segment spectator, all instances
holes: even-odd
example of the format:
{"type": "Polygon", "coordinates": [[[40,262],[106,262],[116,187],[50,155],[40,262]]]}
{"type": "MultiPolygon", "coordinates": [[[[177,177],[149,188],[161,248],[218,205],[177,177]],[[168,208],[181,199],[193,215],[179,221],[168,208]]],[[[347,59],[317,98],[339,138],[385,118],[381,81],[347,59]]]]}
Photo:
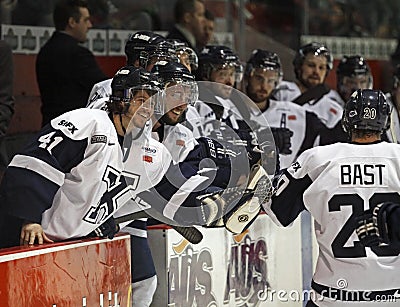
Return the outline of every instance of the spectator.
{"type": "Polygon", "coordinates": [[[91,89],[94,84],[107,78],[96,63],[94,56],[89,50],[78,44],[87,40],[87,32],[92,26],[86,0],[62,0],[56,4],[53,14],[53,17],[56,30],[50,39],[42,48],[37,56],[36,65],[36,75],[42,100],[42,116],[43,114],[42,126],[50,122],[50,120],[68,111],[85,106],[91,89]]]}
{"type": "Polygon", "coordinates": [[[14,73],[13,64],[12,51],[5,41],[0,40],[0,72],[1,70],[0,79],[0,138],[4,136],[6,132],[12,116],[14,111],[13,83],[13,77],[14,73]]]}
{"type": "Polygon", "coordinates": [[[198,42],[197,40],[197,45],[199,49],[201,49],[205,46],[211,44],[214,39],[215,18],[211,11],[210,12],[207,8],[205,11],[205,17],[204,32],[202,36],[198,42]]]}
{"type": "Polygon", "coordinates": [[[6,145],[4,138],[11,119],[14,112],[13,82],[13,73],[14,75],[13,64],[12,51],[10,47],[2,40],[0,40],[0,109],[0,180],[3,172],[9,162],[6,145]]]}
{"type": "Polygon", "coordinates": [[[51,16],[54,5],[55,0],[37,0],[33,1],[29,0],[17,0],[15,8],[12,12],[12,24],[19,25],[44,26],[53,26],[53,22],[51,16]]]}
{"type": "Polygon", "coordinates": [[[186,43],[191,48],[197,52],[200,51],[196,43],[202,39],[204,31],[204,24],[205,20],[204,16],[205,10],[204,3],[200,0],[177,0],[174,9],[175,23],[174,27],[170,30],[167,36],[167,39],[178,39],[186,43]]]}

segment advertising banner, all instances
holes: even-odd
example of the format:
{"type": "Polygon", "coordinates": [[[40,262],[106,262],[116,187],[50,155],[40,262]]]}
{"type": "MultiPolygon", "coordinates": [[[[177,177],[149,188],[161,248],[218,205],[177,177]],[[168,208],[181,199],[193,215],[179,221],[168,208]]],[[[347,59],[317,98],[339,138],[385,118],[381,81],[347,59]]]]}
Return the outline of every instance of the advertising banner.
{"type": "Polygon", "coordinates": [[[226,306],[303,306],[302,280],[301,231],[299,220],[291,228],[277,228],[266,215],[260,215],[250,228],[240,235],[234,235],[228,232],[223,228],[200,228],[204,238],[200,244],[192,245],[172,229],[153,229],[149,231],[149,240],[152,247],[152,253],[158,257],[156,262],[159,286],[152,306],[173,306],[177,307],[194,306],[221,307],[226,306]],[[164,262],[158,256],[166,249],[164,262]]]}

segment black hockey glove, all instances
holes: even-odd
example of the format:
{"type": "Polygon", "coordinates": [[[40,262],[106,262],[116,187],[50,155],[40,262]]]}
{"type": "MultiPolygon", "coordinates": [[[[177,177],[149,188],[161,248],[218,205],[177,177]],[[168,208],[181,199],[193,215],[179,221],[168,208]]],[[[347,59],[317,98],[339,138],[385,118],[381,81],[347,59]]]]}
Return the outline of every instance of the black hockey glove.
{"type": "Polygon", "coordinates": [[[271,132],[272,132],[276,147],[278,148],[280,154],[290,154],[292,153],[291,146],[291,138],[293,135],[293,131],[287,128],[279,128],[271,127],[271,132]]]}
{"type": "Polygon", "coordinates": [[[206,175],[208,171],[211,176],[215,178],[212,185],[225,188],[231,178],[231,171],[236,159],[240,153],[235,147],[230,144],[225,142],[222,145],[222,142],[206,137],[202,137],[197,139],[198,144],[188,155],[183,163],[189,163],[193,169],[197,169],[197,172],[206,175]]]}
{"type": "Polygon", "coordinates": [[[89,237],[96,237],[112,239],[114,238],[115,234],[119,232],[119,225],[115,223],[115,221],[113,217],[112,216],[108,219],[102,224],[92,232],[89,235],[89,237]]]}
{"type": "Polygon", "coordinates": [[[396,217],[400,217],[400,205],[392,202],[384,202],[371,209],[366,210],[362,215],[356,218],[356,232],[362,244],[369,247],[378,246],[382,243],[389,244],[393,243],[398,245],[400,242],[400,230],[396,228],[399,222],[396,217]]]}

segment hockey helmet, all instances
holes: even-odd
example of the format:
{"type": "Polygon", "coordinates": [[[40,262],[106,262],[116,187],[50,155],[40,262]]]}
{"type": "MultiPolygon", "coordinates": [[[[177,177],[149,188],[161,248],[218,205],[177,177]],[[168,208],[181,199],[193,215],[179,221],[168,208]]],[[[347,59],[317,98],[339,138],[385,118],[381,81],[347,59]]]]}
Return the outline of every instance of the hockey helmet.
{"type": "Polygon", "coordinates": [[[393,89],[399,88],[398,87],[400,84],[400,64],[398,64],[398,66],[397,64],[393,73],[393,89]]]}
{"type": "Polygon", "coordinates": [[[139,31],[129,36],[127,41],[125,45],[125,53],[127,57],[127,63],[132,66],[139,59],[140,64],[143,68],[146,63],[144,63],[149,57],[148,53],[155,50],[157,45],[166,40],[164,37],[160,35],[150,31],[139,31]]]}
{"type": "Polygon", "coordinates": [[[154,112],[156,113],[163,114],[163,103],[161,85],[158,81],[157,77],[147,71],[143,68],[137,68],[133,66],[125,66],[119,69],[113,78],[111,85],[112,91],[109,101],[107,105],[109,111],[115,114],[125,114],[128,110],[130,106],[132,98],[134,97],[137,91],[144,90],[151,96],[151,103],[154,107],[154,112]]]}
{"type": "Polygon", "coordinates": [[[198,67],[198,59],[197,55],[193,49],[189,47],[186,43],[178,39],[167,39],[173,46],[180,63],[181,63],[187,67],[190,66],[190,70],[193,71],[197,69],[198,67]]]}
{"type": "Polygon", "coordinates": [[[246,64],[245,75],[246,77],[250,77],[254,69],[259,68],[266,70],[272,70],[278,72],[278,80],[276,86],[282,79],[283,75],[281,62],[279,56],[274,52],[269,51],[260,49],[255,49],[252,53],[246,64]]]}
{"type": "Polygon", "coordinates": [[[156,62],[152,69],[153,74],[158,77],[158,81],[163,85],[163,88],[170,92],[174,90],[177,92],[184,93],[184,97],[183,98],[184,102],[190,105],[194,105],[198,98],[198,87],[194,77],[189,71],[186,66],[180,63],[164,61],[160,61],[156,62]]]}
{"type": "Polygon", "coordinates": [[[383,132],[389,128],[390,122],[391,107],[383,92],[379,90],[363,89],[359,89],[351,95],[350,99],[345,104],[342,119],[342,125],[345,131],[349,133],[354,130],[369,130],[383,132]]]}
{"type": "Polygon", "coordinates": [[[329,50],[326,46],[320,43],[314,42],[301,46],[297,52],[293,61],[294,68],[295,70],[296,78],[300,80],[301,76],[301,68],[307,55],[311,53],[315,55],[316,56],[323,56],[326,58],[327,62],[327,75],[329,72],[333,67],[333,58],[330,51],[329,50]]]}
{"type": "Polygon", "coordinates": [[[358,55],[353,56],[344,56],[339,63],[336,71],[337,79],[337,88],[342,97],[349,97],[352,93],[358,89],[372,89],[373,84],[373,80],[370,68],[364,58],[358,55]],[[358,78],[363,76],[367,77],[362,81],[366,84],[363,86],[354,80],[352,79],[358,78]],[[349,81],[354,81],[349,83],[348,85],[349,81]]]}
{"type": "Polygon", "coordinates": [[[199,67],[196,73],[200,81],[210,81],[211,72],[229,67],[235,67],[235,82],[240,82],[242,78],[243,74],[243,67],[237,54],[230,48],[226,46],[218,45],[208,45],[203,48],[199,54],[199,67]]]}

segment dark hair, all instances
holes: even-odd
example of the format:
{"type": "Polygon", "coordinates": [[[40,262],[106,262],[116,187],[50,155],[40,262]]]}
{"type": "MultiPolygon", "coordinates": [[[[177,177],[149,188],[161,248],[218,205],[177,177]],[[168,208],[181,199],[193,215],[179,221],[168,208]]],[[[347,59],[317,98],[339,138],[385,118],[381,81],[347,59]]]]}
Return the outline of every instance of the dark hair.
{"type": "Polygon", "coordinates": [[[210,10],[206,9],[205,12],[204,16],[205,16],[206,19],[210,21],[214,21],[215,20],[215,16],[214,15],[210,10]]]}
{"type": "Polygon", "coordinates": [[[72,17],[78,23],[81,15],[79,8],[88,8],[88,4],[86,0],[62,0],[58,1],[53,12],[53,19],[56,30],[61,31],[65,30],[68,24],[69,17],[72,17]]]}
{"type": "Polygon", "coordinates": [[[202,3],[204,2],[201,0],[177,0],[174,7],[174,12],[175,22],[179,23],[180,22],[182,21],[185,13],[193,13],[195,10],[195,3],[198,1],[202,3]]]}

